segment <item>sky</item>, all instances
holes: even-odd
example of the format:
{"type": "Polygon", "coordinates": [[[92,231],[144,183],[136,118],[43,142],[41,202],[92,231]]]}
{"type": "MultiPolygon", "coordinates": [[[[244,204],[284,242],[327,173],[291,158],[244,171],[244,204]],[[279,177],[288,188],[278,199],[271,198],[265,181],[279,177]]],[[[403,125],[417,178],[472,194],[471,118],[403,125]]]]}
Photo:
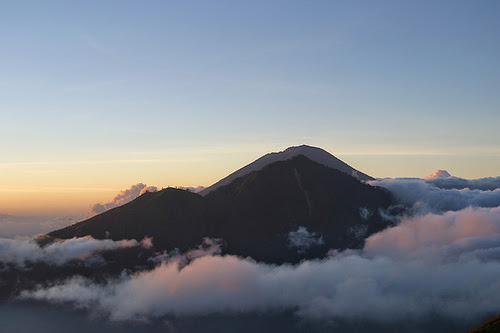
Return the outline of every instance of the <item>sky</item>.
{"type": "Polygon", "coordinates": [[[0,5],[0,192],[0,214],[61,214],[84,213],[95,202],[108,202],[120,190],[139,182],[156,187],[209,185],[268,152],[279,151],[294,145],[307,144],[325,149],[357,169],[375,177],[423,177],[441,168],[463,179],[500,176],[500,96],[500,5],[499,1],[201,1],[72,1],[33,2],[3,1],[0,5]]]}

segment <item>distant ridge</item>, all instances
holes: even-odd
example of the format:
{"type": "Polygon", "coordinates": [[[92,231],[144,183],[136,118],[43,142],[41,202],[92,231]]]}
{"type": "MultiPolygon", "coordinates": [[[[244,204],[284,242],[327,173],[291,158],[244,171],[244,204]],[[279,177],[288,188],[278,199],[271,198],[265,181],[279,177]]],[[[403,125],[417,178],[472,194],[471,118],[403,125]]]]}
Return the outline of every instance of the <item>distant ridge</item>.
{"type": "Polygon", "coordinates": [[[220,187],[228,184],[238,178],[246,175],[251,172],[260,170],[269,164],[279,161],[287,160],[300,155],[304,155],[311,160],[334,169],[336,169],[354,177],[362,181],[374,180],[375,179],[353,168],[347,164],[321,148],[304,145],[299,146],[292,146],[283,151],[270,153],[265,155],[253,162],[236,171],[200,192],[198,193],[203,196],[220,187]]]}

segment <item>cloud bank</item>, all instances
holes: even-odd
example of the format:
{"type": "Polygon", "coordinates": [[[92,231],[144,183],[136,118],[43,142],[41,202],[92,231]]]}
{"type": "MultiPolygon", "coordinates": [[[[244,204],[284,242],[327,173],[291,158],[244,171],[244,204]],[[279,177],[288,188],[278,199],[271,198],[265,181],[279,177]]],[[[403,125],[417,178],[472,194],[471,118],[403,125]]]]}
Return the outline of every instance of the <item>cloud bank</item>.
{"type": "Polygon", "coordinates": [[[490,177],[475,179],[466,179],[455,177],[451,177],[447,178],[438,178],[434,179],[426,180],[426,182],[432,185],[440,188],[449,189],[463,189],[467,188],[473,190],[481,190],[485,191],[490,190],[500,189],[500,177],[490,177]]]}
{"type": "MultiPolygon", "coordinates": [[[[404,203],[413,206],[414,216],[403,216],[397,224],[367,238],[363,249],[338,251],[333,248],[325,258],[304,261],[296,265],[273,265],[231,255],[220,255],[220,240],[207,239],[198,249],[182,254],[177,251],[158,253],[149,260],[157,265],[152,269],[134,273],[126,273],[101,285],[79,276],[21,292],[21,298],[73,304],[116,321],[141,320],[172,315],[176,316],[260,312],[291,310],[299,317],[325,321],[346,320],[355,322],[361,319],[384,323],[424,320],[436,315],[457,322],[475,320],[497,313],[500,291],[500,190],[442,189],[418,179],[372,181],[372,183],[389,189],[404,203]]],[[[93,242],[88,240],[78,240],[86,245],[77,247],[77,240],[66,241],[65,258],[57,248],[44,250],[44,259],[56,264],[66,262],[72,258],[90,258],[100,246],[117,247],[122,243],[109,240],[93,242]]],[[[29,258],[40,256],[39,249],[30,247],[15,250],[0,243],[0,255],[21,264],[29,258]]],[[[321,238],[302,227],[290,233],[288,241],[299,249],[318,243],[321,238]]],[[[352,232],[362,237],[366,231],[353,228],[352,232]]],[[[360,216],[378,213],[360,209],[360,216]]]]}
{"type": "Polygon", "coordinates": [[[164,258],[155,269],[121,277],[104,285],[96,285],[81,277],[75,277],[50,287],[24,292],[21,297],[56,302],[70,302],[107,315],[113,320],[141,319],[169,315],[189,315],[219,313],[263,312],[278,309],[295,309],[297,315],[307,318],[326,320],[344,319],[353,320],[363,319],[384,322],[412,319],[416,320],[435,314],[454,320],[469,320],[497,311],[500,292],[500,207],[490,208],[470,208],[444,214],[430,214],[405,218],[399,225],[385,230],[368,238],[364,250],[333,251],[325,259],[305,261],[297,265],[270,265],[256,262],[250,258],[206,254],[196,258],[186,264],[177,257],[164,258]]]}
{"type": "Polygon", "coordinates": [[[154,186],[148,186],[142,183],[138,183],[125,190],[121,190],[119,194],[114,197],[110,202],[102,204],[101,203],[97,203],[92,206],[90,212],[93,215],[99,214],[104,212],[110,209],[123,205],[133,200],[146,192],[156,192],[158,189],[154,186]]]}
{"type": "Polygon", "coordinates": [[[43,262],[54,265],[63,265],[73,260],[86,260],[92,258],[102,251],[115,250],[119,248],[124,248],[133,247],[141,245],[146,248],[150,248],[152,244],[151,238],[146,238],[140,242],[133,239],[129,240],[113,241],[108,239],[104,240],[98,240],[86,235],[86,237],[74,238],[63,241],[57,241],[44,247],[41,247],[33,241],[17,239],[4,239],[0,238],[0,262],[5,263],[11,263],[23,268],[29,262],[43,262]]]}
{"type": "Polygon", "coordinates": [[[21,236],[30,237],[40,234],[49,232],[56,229],[62,228],[79,221],[83,219],[84,215],[66,216],[16,216],[0,214],[0,238],[13,238],[21,236]]]}
{"type": "Polygon", "coordinates": [[[439,188],[428,183],[420,179],[384,179],[370,182],[371,185],[384,187],[390,191],[404,204],[412,207],[420,213],[425,213],[432,212],[436,213],[450,211],[457,211],[470,206],[477,207],[495,207],[500,206],[500,189],[496,189],[492,191],[472,190],[467,188],[463,189],[449,189],[439,188]]]}
{"type": "Polygon", "coordinates": [[[434,214],[420,215],[404,218],[400,224],[366,238],[364,253],[374,256],[383,256],[395,259],[424,259],[434,261],[438,260],[443,261],[467,259],[481,260],[500,259],[500,207],[490,208],[474,208],[470,207],[457,212],[447,212],[443,214],[434,214]]]}
{"type": "MultiPolygon", "coordinates": [[[[489,177],[474,179],[466,179],[453,176],[445,170],[438,170],[435,172],[427,176],[423,179],[426,183],[440,188],[447,189],[467,189],[474,190],[491,191],[496,189],[500,189],[500,177],[489,177]]],[[[421,180],[418,178],[397,178],[397,180],[421,180]]]]}

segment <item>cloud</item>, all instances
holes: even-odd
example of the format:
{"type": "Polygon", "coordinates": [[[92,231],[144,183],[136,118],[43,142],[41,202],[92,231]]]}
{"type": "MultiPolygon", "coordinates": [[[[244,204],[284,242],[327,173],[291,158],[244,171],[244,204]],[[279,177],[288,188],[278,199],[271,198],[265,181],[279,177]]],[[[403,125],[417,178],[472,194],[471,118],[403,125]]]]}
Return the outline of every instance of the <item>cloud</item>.
{"type": "Polygon", "coordinates": [[[394,258],[424,258],[434,260],[458,260],[460,256],[472,256],[476,259],[482,259],[488,250],[500,254],[500,207],[490,208],[474,208],[470,207],[457,212],[447,212],[441,215],[435,214],[419,215],[403,219],[401,223],[367,238],[364,250],[365,254],[378,255],[394,258]]]}
{"type": "Polygon", "coordinates": [[[176,188],[181,189],[191,192],[196,193],[198,193],[204,190],[206,187],[199,185],[201,186],[191,187],[186,187],[182,186],[176,188]]]}
{"type": "Polygon", "coordinates": [[[500,207],[490,208],[468,208],[460,211],[403,218],[401,224],[387,229],[368,238],[363,250],[332,251],[330,256],[323,259],[304,261],[297,265],[272,265],[256,262],[250,258],[242,258],[230,255],[221,256],[209,251],[187,263],[177,256],[166,258],[152,270],[122,276],[101,286],[81,277],[75,277],[54,285],[22,292],[22,298],[44,300],[54,302],[71,302],[109,316],[113,320],[126,320],[169,315],[189,315],[219,313],[265,312],[270,310],[295,309],[297,315],[307,318],[326,320],[342,319],[355,321],[361,319],[387,323],[403,320],[419,320],[435,314],[455,321],[472,320],[497,312],[500,291],[500,207]]]}
{"type": "Polygon", "coordinates": [[[371,185],[384,187],[392,192],[402,203],[411,207],[421,213],[426,213],[431,212],[436,213],[450,211],[457,211],[465,208],[469,206],[478,207],[495,207],[500,206],[500,189],[488,191],[465,189],[444,189],[436,187],[420,179],[384,179],[370,182],[371,185]]]}
{"type": "Polygon", "coordinates": [[[363,220],[367,220],[372,216],[372,212],[367,208],[366,207],[362,207],[361,209],[360,207],[360,216],[363,220]]]}
{"type": "Polygon", "coordinates": [[[474,262],[436,266],[414,262],[400,262],[385,258],[368,259],[356,254],[350,254],[318,261],[307,261],[295,266],[271,266],[232,256],[203,257],[195,260],[180,270],[175,262],[164,263],[153,270],[140,273],[105,286],[94,285],[81,278],[74,278],[55,286],[24,293],[22,297],[59,302],[73,302],[108,313],[112,320],[126,320],[148,316],[158,317],[168,314],[185,315],[233,312],[265,311],[271,309],[297,309],[300,316],[324,319],[354,319],[358,318],[386,322],[407,319],[415,319],[435,313],[456,319],[471,318],[497,311],[498,300],[500,296],[500,264],[496,262],[486,264],[474,262]]]}
{"type": "Polygon", "coordinates": [[[297,230],[289,232],[288,236],[289,246],[296,249],[300,253],[314,246],[324,244],[323,238],[320,236],[318,236],[316,232],[309,232],[306,227],[299,226],[297,230]]]}
{"type": "Polygon", "coordinates": [[[133,185],[128,189],[122,190],[109,202],[104,204],[98,203],[94,204],[91,208],[91,214],[94,215],[102,213],[108,210],[125,204],[133,200],[146,192],[156,192],[158,189],[154,186],[148,186],[139,182],[138,184],[133,185]]]}
{"type": "Polygon", "coordinates": [[[473,190],[481,190],[485,191],[490,190],[500,189],[500,177],[490,177],[475,179],[466,179],[455,177],[449,177],[451,178],[437,179],[432,179],[425,181],[432,185],[440,188],[449,189],[463,189],[467,188],[473,190]]]}
{"type": "Polygon", "coordinates": [[[465,189],[467,188],[472,190],[476,189],[485,191],[490,190],[494,190],[500,188],[500,177],[488,177],[476,179],[465,179],[457,177],[451,175],[445,170],[437,170],[437,171],[429,175],[424,178],[426,183],[430,184],[437,187],[447,189],[465,189]]]}
{"type": "Polygon", "coordinates": [[[135,247],[140,245],[146,248],[152,244],[151,238],[146,238],[140,243],[133,239],[129,240],[113,241],[108,239],[104,240],[98,240],[86,235],[86,237],[68,239],[68,240],[54,242],[44,247],[40,247],[35,241],[16,239],[6,239],[0,238],[0,262],[5,263],[12,263],[22,268],[29,262],[43,262],[54,265],[63,265],[73,260],[84,260],[92,257],[102,251],[114,250],[121,248],[135,247]]]}
{"type": "MultiPolygon", "coordinates": [[[[270,310],[293,310],[297,316],[329,321],[338,319],[356,321],[360,319],[386,323],[410,320],[419,321],[436,315],[457,322],[478,319],[497,312],[500,291],[500,190],[456,189],[439,188],[424,179],[384,179],[370,183],[389,189],[404,204],[413,207],[413,216],[400,217],[395,225],[366,238],[364,248],[359,250],[333,250],[323,259],[307,260],[295,265],[271,265],[231,255],[221,255],[220,246],[222,240],[208,239],[197,249],[184,253],[177,251],[158,253],[149,260],[157,265],[153,269],[132,273],[125,273],[100,285],[80,275],[22,292],[20,298],[42,300],[59,303],[68,302],[106,316],[113,320],[124,320],[162,317],[168,315],[203,315],[215,313],[233,313],[266,312],[270,310]]],[[[29,242],[19,244],[0,242],[0,258],[16,262],[21,265],[32,258],[61,265],[75,258],[93,258],[103,249],[119,246],[139,246],[137,241],[98,241],[87,238],[70,240],[41,249],[29,242]]],[[[322,242],[322,238],[303,226],[288,235],[289,245],[301,251],[322,242]]],[[[351,227],[350,232],[362,240],[368,229],[362,224],[351,227]]],[[[359,215],[365,217],[378,213],[392,219],[391,214],[360,208],[359,215]]],[[[112,203],[118,203],[130,197],[125,190],[112,203]]],[[[146,239],[139,243],[146,248],[151,240],[146,239]]]]}
{"type": "Polygon", "coordinates": [[[83,216],[38,216],[16,216],[0,214],[0,238],[31,237],[39,234],[46,233],[52,230],[62,228],[81,220],[83,216]]]}
{"type": "Polygon", "coordinates": [[[85,34],[81,36],[84,41],[86,45],[95,51],[99,52],[97,53],[105,54],[109,53],[109,51],[103,44],[96,42],[96,40],[94,38],[87,34],[85,34]]]}
{"type": "Polygon", "coordinates": [[[141,246],[147,249],[149,249],[153,248],[153,238],[151,237],[144,237],[142,241],[140,242],[141,246]]]}
{"type": "Polygon", "coordinates": [[[348,229],[348,233],[352,235],[358,240],[364,240],[368,233],[368,225],[366,224],[360,224],[353,226],[348,229]]]}
{"type": "Polygon", "coordinates": [[[221,246],[223,243],[222,239],[214,238],[210,238],[206,237],[198,248],[182,253],[177,249],[170,252],[164,251],[160,254],[158,254],[154,257],[149,259],[150,260],[157,263],[162,263],[169,262],[174,260],[183,265],[187,265],[193,260],[201,257],[215,255],[221,253],[221,246]]]}

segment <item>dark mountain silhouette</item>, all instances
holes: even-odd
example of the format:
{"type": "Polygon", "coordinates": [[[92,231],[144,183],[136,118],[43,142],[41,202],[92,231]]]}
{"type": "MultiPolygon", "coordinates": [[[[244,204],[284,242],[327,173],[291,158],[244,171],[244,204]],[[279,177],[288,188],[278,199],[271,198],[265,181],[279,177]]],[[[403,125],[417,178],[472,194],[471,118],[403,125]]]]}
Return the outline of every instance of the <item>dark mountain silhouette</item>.
{"type": "Polygon", "coordinates": [[[49,233],[51,237],[64,239],[89,235],[99,239],[110,238],[115,240],[135,238],[139,240],[146,236],[153,237],[155,250],[172,250],[177,248],[183,251],[194,247],[201,243],[204,237],[219,238],[224,242],[223,253],[235,254],[269,262],[296,262],[302,259],[323,256],[328,249],[337,249],[362,247],[365,236],[388,227],[388,222],[382,219],[378,213],[379,209],[387,209],[394,203],[391,194],[384,189],[368,185],[345,173],[315,162],[300,154],[294,158],[269,164],[260,170],[249,173],[203,196],[183,190],[169,188],[153,193],[146,193],[129,203],[68,227],[49,233]],[[288,236],[301,227],[306,231],[305,237],[294,243],[288,236]]]}
{"type": "Polygon", "coordinates": [[[332,248],[361,247],[365,236],[357,237],[356,232],[365,228],[365,234],[379,231],[388,225],[376,214],[368,221],[363,220],[359,210],[364,208],[375,213],[379,208],[387,208],[392,202],[392,196],[385,190],[362,183],[355,178],[335,169],[329,168],[300,155],[291,159],[273,163],[260,170],[235,180],[228,185],[219,188],[206,196],[212,207],[217,207],[220,216],[218,232],[214,236],[223,238],[227,243],[228,251],[242,255],[247,255],[269,261],[274,261],[278,258],[287,258],[293,261],[302,258],[323,256],[327,250],[332,248]],[[291,251],[288,237],[290,232],[302,226],[322,237],[323,243],[307,249],[301,248],[291,251]]]}

